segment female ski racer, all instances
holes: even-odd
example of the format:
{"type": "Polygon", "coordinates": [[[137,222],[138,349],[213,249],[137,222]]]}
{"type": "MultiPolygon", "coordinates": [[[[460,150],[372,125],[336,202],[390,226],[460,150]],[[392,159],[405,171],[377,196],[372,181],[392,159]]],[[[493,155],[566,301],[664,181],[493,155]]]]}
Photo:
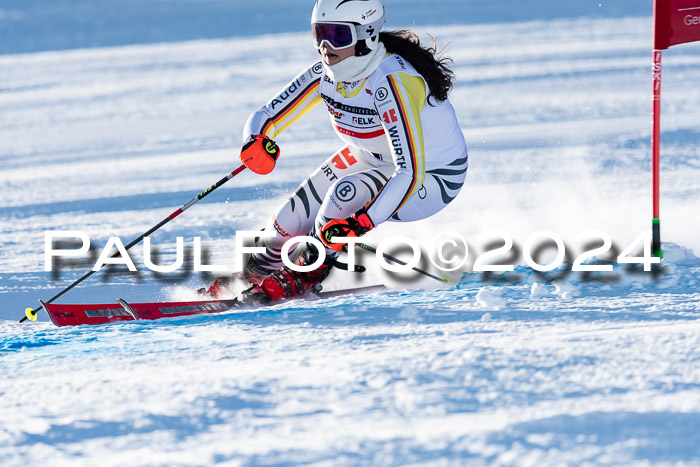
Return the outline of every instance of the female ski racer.
{"type": "MultiPolygon", "coordinates": [[[[385,9],[379,0],[317,0],[312,13],[313,40],[321,58],[297,76],[264,106],[250,116],[243,131],[245,141],[240,154],[241,163],[254,172],[266,175],[273,170],[281,151],[273,139],[315,106],[322,103],[327,107],[332,125],[343,145],[317,168],[272,215],[265,229],[267,236],[256,239],[256,246],[263,246],[266,252],[250,255],[244,270],[245,278],[274,300],[302,296],[322,281],[328,274],[344,245],[330,241],[334,237],[359,237],[386,221],[407,222],[427,218],[441,210],[456,197],[464,182],[468,164],[467,147],[448,96],[455,76],[445,64],[451,60],[436,56],[436,49],[422,48],[415,33],[407,31],[380,32],[385,22],[385,9]],[[283,266],[280,249],[289,238],[308,235],[320,239],[326,247],[326,260],[312,272],[302,273],[283,266]]],[[[299,254],[295,264],[304,265],[316,264],[319,252],[309,243],[299,254]]],[[[209,289],[209,295],[217,296],[229,279],[220,278],[209,289]]]]}

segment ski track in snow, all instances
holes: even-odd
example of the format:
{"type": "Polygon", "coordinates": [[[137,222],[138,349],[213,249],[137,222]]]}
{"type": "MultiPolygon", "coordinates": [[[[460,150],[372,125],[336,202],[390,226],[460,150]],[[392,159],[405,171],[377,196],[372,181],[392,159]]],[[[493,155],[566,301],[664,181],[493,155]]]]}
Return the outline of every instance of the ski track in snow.
{"type": "MultiPolygon", "coordinates": [[[[663,102],[662,234],[668,253],[660,279],[617,268],[614,274],[585,281],[580,275],[539,276],[520,266],[514,275],[464,276],[459,286],[443,290],[393,290],[377,294],[288,303],[268,309],[169,320],[62,329],[45,321],[21,326],[15,323],[24,308],[54,294],[92,266],[86,263],[63,271],[56,282],[43,270],[44,230],[84,230],[99,249],[112,234],[128,242],[233,169],[242,126],[249,113],[316,57],[306,33],[0,56],[0,184],[4,201],[0,209],[0,462],[4,465],[174,465],[311,463],[324,464],[513,465],[611,464],[700,465],[700,371],[697,276],[699,261],[700,156],[700,47],[687,45],[665,55],[663,102]]],[[[594,229],[608,233],[621,250],[649,225],[650,18],[613,19],[569,20],[430,28],[454,59],[458,83],[451,97],[470,148],[470,170],[461,196],[430,222],[384,226],[369,236],[374,244],[384,236],[407,233],[422,242],[451,229],[472,241],[487,231],[506,231],[519,246],[533,231],[550,228],[580,253],[579,233],[594,229]]],[[[152,236],[165,264],[174,260],[175,237],[201,236],[214,264],[230,264],[234,232],[258,228],[277,204],[338,145],[320,107],[278,139],[284,154],[274,174],[264,179],[245,172],[152,236]]],[[[196,274],[163,282],[145,270],[136,278],[121,273],[90,279],[61,299],[66,302],[108,302],[120,295],[132,302],[172,299],[206,282],[196,274]]],[[[364,284],[388,279],[373,269],[361,279],[336,274],[328,280],[331,288],[357,279],[364,284]]]]}

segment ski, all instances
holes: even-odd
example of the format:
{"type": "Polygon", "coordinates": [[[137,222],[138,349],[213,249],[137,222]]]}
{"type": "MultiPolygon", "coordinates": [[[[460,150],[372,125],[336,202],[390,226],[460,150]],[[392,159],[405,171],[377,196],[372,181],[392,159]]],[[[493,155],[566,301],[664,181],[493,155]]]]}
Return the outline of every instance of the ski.
{"type": "Polygon", "coordinates": [[[223,312],[240,306],[237,299],[229,300],[219,300],[176,302],[128,303],[121,299],[117,299],[117,303],[97,304],[42,304],[53,323],[57,326],[95,325],[126,321],[145,320],[154,320],[163,318],[223,312]]]}
{"type": "MultiPolygon", "coordinates": [[[[239,299],[169,302],[130,303],[123,299],[117,298],[116,303],[96,304],[60,304],[40,302],[54,325],[59,326],[98,325],[119,322],[142,320],[150,320],[204,314],[213,314],[253,306],[264,307],[265,305],[256,300],[239,299]]],[[[349,294],[368,293],[386,290],[384,286],[370,286],[360,288],[317,293],[318,298],[329,298],[349,294]]]]}

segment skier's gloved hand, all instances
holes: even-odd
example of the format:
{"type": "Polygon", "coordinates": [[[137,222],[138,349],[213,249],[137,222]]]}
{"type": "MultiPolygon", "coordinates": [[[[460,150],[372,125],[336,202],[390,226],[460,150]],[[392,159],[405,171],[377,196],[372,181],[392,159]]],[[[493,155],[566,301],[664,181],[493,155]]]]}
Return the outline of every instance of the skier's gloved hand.
{"type": "Polygon", "coordinates": [[[268,174],[275,168],[276,162],[280,154],[280,150],[276,143],[265,135],[251,135],[242,147],[240,154],[240,160],[250,170],[258,174],[268,174]]]}
{"type": "Polygon", "coordinates": [[[336,251],[341,252],[346,244],[342,243],[332,243],[331,240],[334,237],[359,237],[365,234],[374,228],[374,224],[367,214],[364,207],[350,217],[345,219],[334,219],[328,222],[321,228],[320,235],[321,239],[325,246],[336,251]]]}

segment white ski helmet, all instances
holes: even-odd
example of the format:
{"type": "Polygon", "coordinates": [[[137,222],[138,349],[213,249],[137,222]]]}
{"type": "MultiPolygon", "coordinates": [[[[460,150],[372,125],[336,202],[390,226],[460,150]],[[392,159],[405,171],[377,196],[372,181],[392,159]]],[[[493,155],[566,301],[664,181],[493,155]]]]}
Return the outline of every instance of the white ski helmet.
{"type": "Polygon", "coordinates": [[[343,49],[352,46],[356,46],[356,55],[365,55],[376,48],[378,44],[379,33],[386,21],[385,9],[380,0],[317,0],[312,13],[311,21],[315,47],[320,48],[323,42],[327,42],[333,49],[343,49]]]}

